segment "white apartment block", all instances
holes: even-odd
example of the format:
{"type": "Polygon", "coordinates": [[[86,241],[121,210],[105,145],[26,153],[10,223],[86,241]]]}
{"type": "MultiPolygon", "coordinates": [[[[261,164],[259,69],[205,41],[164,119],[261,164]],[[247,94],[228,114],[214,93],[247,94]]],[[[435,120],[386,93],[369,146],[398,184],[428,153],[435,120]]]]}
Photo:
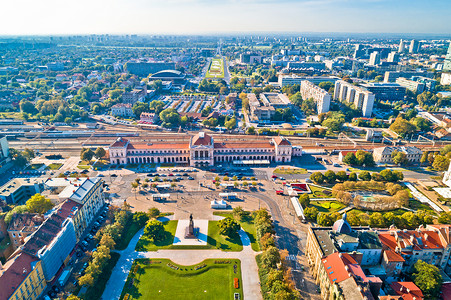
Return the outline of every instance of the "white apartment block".
{"type": "Polygon", "coordinates": [[[306,100],[306,99],[313,98],[317,106],[317,110],[318,114],[325,113],[329,111],[330,105],[331,96],[328,92],[321,88],[310,82],[305,80],[301,82],[300,92],[303,99],[306,100]]]}
{"type": "Polygon", "coordinates": [[[375,98],[374,94],[365,88],[353,85],[353,84],[340,80],[335,83],[334,96],[334,100],[346,101],[354,104],[356,108],[361,109],[363,117],[371,117],[375,98]]]}

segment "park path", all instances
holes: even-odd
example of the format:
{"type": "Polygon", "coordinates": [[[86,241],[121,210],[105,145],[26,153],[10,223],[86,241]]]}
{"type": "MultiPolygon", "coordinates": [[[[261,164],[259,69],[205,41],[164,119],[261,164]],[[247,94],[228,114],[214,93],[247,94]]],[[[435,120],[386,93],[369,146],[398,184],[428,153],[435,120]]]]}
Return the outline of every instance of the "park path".
{"type": "Polygon", "coordinates": [[[243,246],[243,250],[239,252],[232,252],[217,250],[172,250],[164,249],[156,251],[142,252],[136,252],[135,247],[143,233],[142,228],[132,239],[126,249],[121,251],[116,251],[121,255],[109,279],[104,292],[101,298],[103,300],[112,300],[119,299],[134,260],[138,258],[144,258],[169,259],[178,264],[185,265],[191,265],[199,263],[206,259],[237,259],[241,260],[242,279],[244,299],[249,300],[262,300],[259,281],[258,268],[255,258],[257,253],[252,250],[250,240],[247,234],[241,228],[239,233],[243,246]]]}

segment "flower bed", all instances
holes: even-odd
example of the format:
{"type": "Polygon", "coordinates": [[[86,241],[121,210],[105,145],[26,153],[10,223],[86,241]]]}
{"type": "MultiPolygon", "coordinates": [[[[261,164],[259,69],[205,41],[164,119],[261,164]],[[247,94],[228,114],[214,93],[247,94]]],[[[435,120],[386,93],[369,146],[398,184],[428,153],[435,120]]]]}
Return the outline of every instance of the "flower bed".
{"type": "Polygon", "coordinates": [[[231,262],[227,260],[215,260],[215,262],[213,263],[218,264],[230,264],[231,262]]]}
{"type": "Polygon", "coordinates": [[[194,270],[198,270],[203,268],[207,266],[206,264],[202,264],[200,265],[194,268],[196,269],[194,270]]]}
{"type": "Polygon", "coordinates": [[[239,288],[239,279],[238,278],[234,278],[234,288],[237,289],[239,288]]]}
{"type": "Polygon", "coordinates": [[[172,269],[175,270],[179,270],[179,267],[176,266],[170,263],[168,263],[167,266],[168,266],[172,269]]]}

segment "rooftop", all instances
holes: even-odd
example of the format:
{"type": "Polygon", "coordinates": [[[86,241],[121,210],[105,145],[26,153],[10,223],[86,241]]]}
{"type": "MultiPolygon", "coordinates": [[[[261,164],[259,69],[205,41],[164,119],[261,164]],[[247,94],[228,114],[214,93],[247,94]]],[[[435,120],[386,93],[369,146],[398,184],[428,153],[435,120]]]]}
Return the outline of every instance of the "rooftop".
{"type": "Polygon", "coordinates": [[[8,299],[20,285],[27,276],[31,273],[35,266],[38,261],[38,259],[24,252],[20,252],[15,256],[7,261],[3,267],[0,271],[0,299],[8,299]]]}

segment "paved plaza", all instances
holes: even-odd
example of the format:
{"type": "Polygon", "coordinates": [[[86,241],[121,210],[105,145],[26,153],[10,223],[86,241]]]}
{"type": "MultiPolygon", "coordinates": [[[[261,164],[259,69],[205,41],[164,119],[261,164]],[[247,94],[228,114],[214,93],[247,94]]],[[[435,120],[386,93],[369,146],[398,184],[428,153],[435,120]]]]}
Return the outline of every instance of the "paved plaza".
{"type": "Polygon", "coordinates": [[[177,226],[173,244],[176,245],[203,246],[207,245],[208,229],[208,220],[194,220],[194,226],[198,231],[197,238],[185,238],[186,230],[189,225],[190,220],[179,220],[177,226]]]}

